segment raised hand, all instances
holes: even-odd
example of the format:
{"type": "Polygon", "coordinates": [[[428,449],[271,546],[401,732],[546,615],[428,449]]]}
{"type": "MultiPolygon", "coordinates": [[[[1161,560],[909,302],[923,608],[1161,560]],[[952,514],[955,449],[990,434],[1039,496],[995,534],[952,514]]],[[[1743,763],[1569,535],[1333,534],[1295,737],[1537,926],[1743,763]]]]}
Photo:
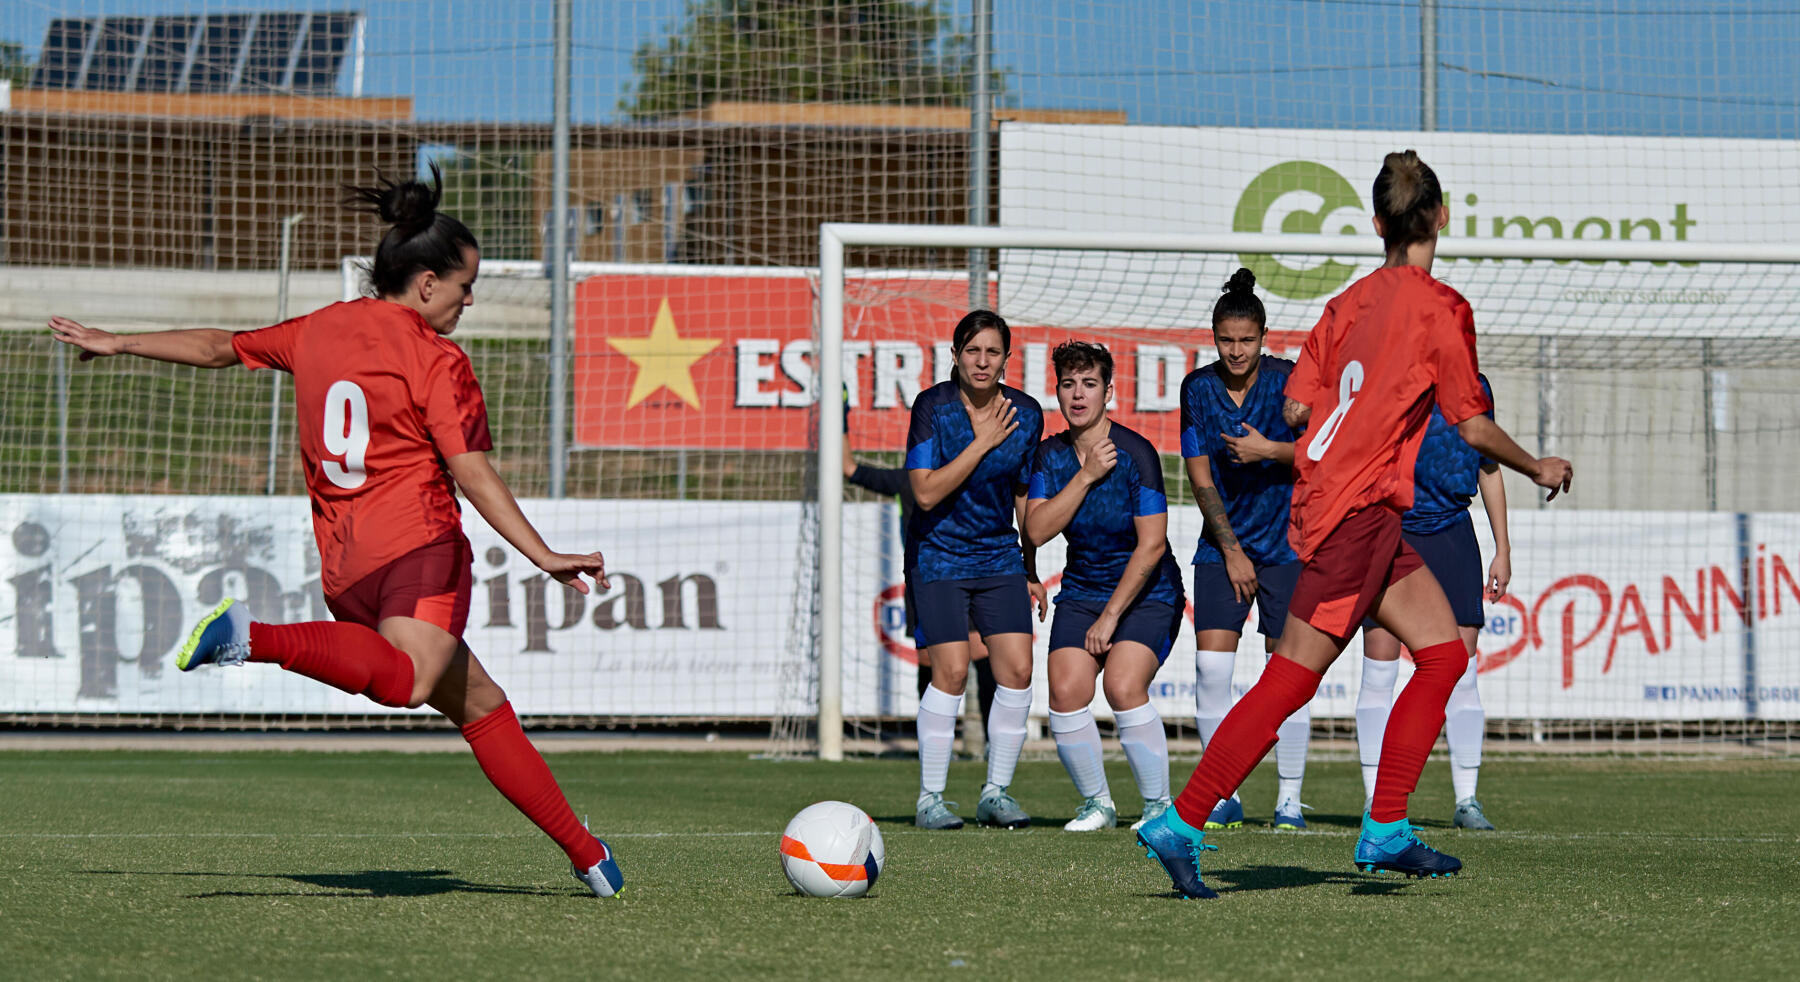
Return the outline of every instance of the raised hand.
{"type": "Polygon", "coordinates": [[[984,452],[999,447],[1018,428],[1017,409],[1010,400],[1003,397],[995,397],[985,409],[971,410],[970,415],[974,443],[983,448],[984,452]]]}
{"type": "Polygon", "coordinates": [[[120,336],[104,331],[88,328],[72,319],[53,315],[47,323],[55,340],[74,346],[81,350],[79,360],[86,361],[94,358],[119,354],[123,350],[120,336]]]}
{"type": "Polygon", "coordinates": [[[1087,450],[1079,474],[1091,484],[1098,484],[1116,466],[1117,452],[1115,444],[1109,439],[1103,439],[1087,450]]]}

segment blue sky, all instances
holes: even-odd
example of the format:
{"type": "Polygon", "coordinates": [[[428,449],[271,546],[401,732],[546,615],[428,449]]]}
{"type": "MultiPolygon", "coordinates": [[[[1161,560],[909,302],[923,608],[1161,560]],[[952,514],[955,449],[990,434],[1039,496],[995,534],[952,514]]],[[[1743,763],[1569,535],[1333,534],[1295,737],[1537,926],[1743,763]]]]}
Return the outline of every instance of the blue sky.
{"type": "MultiPolygon", "coordinates": [[[[1417,0],[995,0],[997,64],[1010,70],[1008,103],[1032,107],[1124,110],[1134,123],[1413,129],[1419,127],[1420,53],[1417,0]]],[[[1800,0],[1616,2],[1545,0],[1439,0],[1439,128],[1450,130],[1800,138],[1800,0]]],[[[369,16],[364,93],[413,96],[417,117],[430,120],[540,121],[550,118],[551,34],[548,0],[369,0],[329,4],[319,9],[363,9],[369,16]]],[[[630,75],[629,54],[643,40],[662,36],[679,23],[685,0],[579,0],[575,5],[573,108],[580,123],[612,120],[630,75]]],[[[9,0],[0,6],[0,39],[23,42],[34,53],[52,17],[296,8],[303,5],[277,0],[9,0]]],[[[968,0],[955,0],[951,10],[966,23],[968,0]]]]}

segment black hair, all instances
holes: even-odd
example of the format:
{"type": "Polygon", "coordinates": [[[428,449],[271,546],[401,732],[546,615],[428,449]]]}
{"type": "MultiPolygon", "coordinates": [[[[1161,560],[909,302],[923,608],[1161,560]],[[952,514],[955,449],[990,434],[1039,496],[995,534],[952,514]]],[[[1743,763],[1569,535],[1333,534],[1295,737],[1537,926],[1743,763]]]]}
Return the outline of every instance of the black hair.
{"type": "Polygon", "coordinates": [[[1223,294],[1216,302],[1212,314],[1212,327],[1216,330],[1224,320],[1232,318],[1245,318],[1255,322],[1259,330],[1266,331],[1266,310],[1254,291],[1256,277],[1250,269],[1240,267],[1230,278],[1222,289],[1223,294]]]}
{"type": "Polygon", "coordinates": [[[1108,386],[1112,384],[1114,369],[1113,357],[1103,345],[1086,341],[1068,340],[1056,346],[1052,353],[1052,361],[1058,383],[1066,376],[1080,370],[1098,368],[1103,384],[1108,386]]]}
{"type": "MultiPolygon", "coordinates": [[[[959,320],[953,332],[952,343],[952,353],[960,353],[978,333],[984,330],[993,329],[999,333],[1003,352],[1010,353],[1010,329],[1006,321],[995,312],[984,309],[977,309],[968,313],[959,320]]],[[[959,379],[959,369],[953,366],[952,371],[952,379],[959,379]]]]}
{"type": "Polygon", "coordinates": [[[1390,252],[1421,242],[1430,241],[1437,233],[1437,212],[1443,201],[1443,194],[1436,173],[1421,160],[1413,149],[1387,154],[1373,187],[1375,213],[1383,222],[1385,248],[1390,252]]]}
{"type": "Polygon", "coordinates": [[[442,173],[436,162],[431,163],[432,184],[413,179],[397,183],[378,173],[376,186],[344,186],[348,195],[344,204],[352,210],[375,215],[390,227],[381,240],[367,276],[377,297],[401,294],[416,275],[428,271],[441,276],[464,267],[463,246],[479,250],[479,244],[472,232],[459,219],[436,211],[442,196],[442,173]]]}

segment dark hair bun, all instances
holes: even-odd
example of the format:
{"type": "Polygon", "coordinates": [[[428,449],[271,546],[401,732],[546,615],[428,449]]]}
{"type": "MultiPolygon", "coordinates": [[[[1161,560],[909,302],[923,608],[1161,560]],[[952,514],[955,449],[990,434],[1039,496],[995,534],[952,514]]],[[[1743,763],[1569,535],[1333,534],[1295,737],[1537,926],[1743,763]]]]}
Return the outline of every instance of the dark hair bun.
{"type": "Polygon", "coordinates": [[[1230,278],[1222,290],[1225,294],[1246,293],[1252,293],[1256,281],[1254,273],[1247,268],[1240,267],[1230,278]]]}
{"type": "Polygon", "coordinates": [[[401,229],[414,230],[426,227],[435,219],[442,192],[442,177],[436,161],[429,163],[433,182],[428,185],[416,178],[395,182],[382,175],[373,187],[350,187],[348,203],[352,209],[376,215],[382,222],[401,229]]]}

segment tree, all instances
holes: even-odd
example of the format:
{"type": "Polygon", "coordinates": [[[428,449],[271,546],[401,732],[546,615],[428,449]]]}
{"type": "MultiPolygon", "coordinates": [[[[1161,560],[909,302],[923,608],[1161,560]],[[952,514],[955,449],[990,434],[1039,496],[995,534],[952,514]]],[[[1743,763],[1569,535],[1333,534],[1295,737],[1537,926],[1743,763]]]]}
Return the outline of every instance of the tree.
{"type": "MultiPolygon", "coordinates": [[[[653,118],[695,110],[719,101],[942,105],[967,105],[974,87],[975,52],[970,37],[955,30],[941,0],[690,0],[680,31],[662,40],[643,42],[632,57],[636,80],[619,107],[633,119],[653,118]]],[[[1004,80],[997,72],[990,88],[998,97],[1004,80]]]]}
{"type": "Polygon", "coordinates": [[[22,89],[26,87],[32,72],[32,63],[25,55],[23,45],[16,42],[0,41],[0,80],[10,81],[14,89],[22,89]]]}

